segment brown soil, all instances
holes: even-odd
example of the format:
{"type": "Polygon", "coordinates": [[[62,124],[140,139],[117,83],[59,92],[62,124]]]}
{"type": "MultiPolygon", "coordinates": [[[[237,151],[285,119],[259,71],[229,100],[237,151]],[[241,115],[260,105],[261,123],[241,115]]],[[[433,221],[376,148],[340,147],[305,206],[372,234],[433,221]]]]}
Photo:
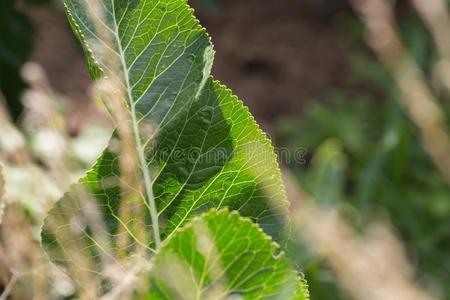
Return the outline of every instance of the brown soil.
{"type": "Polygon", "coordinates": [[[348,66],[349,50],[345,38],[334,29],[331,23],[311,17],[311,11],[306,14],[304,1],[242,0],[228,0],[223,2],[217,14],[197,13],[200,19],[211,35],[217,52],[213,72],[216,78],[227,84],[250,108],[254,115],[262,121],[269,121],[280,114],[299,114],[307,101],[325,98],[331,88],[351,86],[351,81],[348,75],[348,66]]]}

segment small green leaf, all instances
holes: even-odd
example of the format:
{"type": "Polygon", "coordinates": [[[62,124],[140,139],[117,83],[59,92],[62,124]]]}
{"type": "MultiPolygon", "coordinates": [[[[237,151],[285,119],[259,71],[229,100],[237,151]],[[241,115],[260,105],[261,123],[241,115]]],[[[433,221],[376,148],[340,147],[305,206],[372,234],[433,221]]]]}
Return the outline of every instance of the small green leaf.
{"type": "Polygon", "coordinates": [[[192,221],[182,229],[176,232],[171,239],[165,242],[154,258],[151,272],[150,299],[285,299],[308,299],[307,287],[304,281],[298,278],[287,262],[283,252],[279,252],[279,247],[251,221],[240,217],[237,213],[226,210],[217,211],[213,209],[192,221]]]}

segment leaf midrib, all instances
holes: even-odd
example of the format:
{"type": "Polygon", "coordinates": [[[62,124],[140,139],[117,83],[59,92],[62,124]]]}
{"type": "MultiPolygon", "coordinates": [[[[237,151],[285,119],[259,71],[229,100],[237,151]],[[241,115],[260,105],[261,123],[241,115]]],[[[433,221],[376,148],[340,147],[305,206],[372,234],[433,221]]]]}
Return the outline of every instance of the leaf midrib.
{"type": "Polygon", "coordinates": [[[144,182],[145,191],[148,203],[144,202],[148,208],[150,214],[155,245],[156,250],[160,247],[161,241],[158,217],[153,191],[151,176],[145,157],[143,146],[140,138],[138,125],[136,117],[135,105],[132,100],[132,98],[127,64],[124,59],[125,58],[119,34],[118,25],[116,19],[114,0],[111,0],[113,12],[112,13],[115,32],[119,54],[119,58],[121,63],[125,81],[128,99],[128,102],[131,112],[132,129],[139,161],[140,164],[144,182]]]}

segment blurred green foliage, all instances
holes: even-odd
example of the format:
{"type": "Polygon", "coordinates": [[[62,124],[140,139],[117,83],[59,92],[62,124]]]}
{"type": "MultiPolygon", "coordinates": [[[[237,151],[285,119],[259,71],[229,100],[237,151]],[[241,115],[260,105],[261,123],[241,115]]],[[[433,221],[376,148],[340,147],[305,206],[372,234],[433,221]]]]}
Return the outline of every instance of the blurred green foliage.
{"type": "Polygon", "coordinates": [[[27,60],[31,54],[32,42],[32,27],[27,17],[22,13],[16,10],[14,6],[14,0],[4,0],[0,2],[0,89],[6,98],[13,117],[17,118],[21,111],[21,105],[19,99],[20,93],[26,86],[20,75],[20,68],[27,60]]]}
{"type": "MultiPolygon", "coordinates": [[[[27,62],[32,52],[33,40],[33,28],[31,23],[27,16],[16,8],[17,0],[2,0],[0,3],[0,91],[5,97],[12,116],[15,120],[19,116],[22,110],[22,106],[20,100],[20,94],[26,88],[26,84],[20,76],[20,70],[23,64],[27,62]]],[[[50,2],[49,0],[26,0],[31,4],[42,4],[50,2]]]]}
{"type": "MultiPolygon", "coordinates": [[[[306,108],[304,117],[293,119],[281,119],[276,125],[277,143],[294,151],[300,147],[308,149],[310,159],[306,165],[290,165],[302,188],[323,204],[338,204],[346,218],[359,229],[376,220],[389,220],[395,227],[406,245],[409,257],[415,267],[418,280],[446,299],[450,299],[450,287],[448,283],[450,271],[450,188],[433,164],[420,141],[415,127],[404,113],[398,101],[399,94],[390,76],[378,61],[361,48],[358,55],[352,57],[354,79],[365,83],[371,90],[357,94],[346,91],[333,91],[325,103],[313,102],[306,108]]],[[[343,291],[339,291],[331,272],[314,257],[309,255],[304,245],[299,244],[296,252],[299,265],[304,266],[312,299],[349,299],[343,291]]],[[[415,16],[401,22],[402,35],[413,56],[425,72],[430,75],[435,58],[428,32],[415,16]]],[[[357,27],[350,32],[362,32],[360,22],[346,23],[357,27]]],[[[364,42],[363,36],[353,35],[361,46],[364,42]]]]}
{"type": "Polygon", "coordinates": [[[200,9],[208,12],[212,12],[214,13],[218,11],[219,9],[220,4],[221,0],[190,0],[191,4],[200,9]]]}

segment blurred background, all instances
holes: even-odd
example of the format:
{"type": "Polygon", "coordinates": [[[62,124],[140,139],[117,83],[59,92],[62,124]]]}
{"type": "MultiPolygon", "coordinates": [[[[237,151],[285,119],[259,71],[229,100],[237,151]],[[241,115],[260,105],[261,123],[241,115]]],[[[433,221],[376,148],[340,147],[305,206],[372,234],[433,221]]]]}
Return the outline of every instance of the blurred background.
{"type": "MultiPolygon", "coordinates": [[[[391,74],[367,44],[365,24],[349,2],[343,0],[191,0],[197,16],[212,37],[216,52],[213,74],[241,98],[273,141],[277,150],[288,155],[280,155],[281,167],[291,174],[294,183],[321,205],[336,207],[342,217],[359,234],[369,225],[377,222],[388,224],[403,244],[412,270],[413,281],[440,299],[450,299],[450,186],[433,162],[421,141],[419,131],[401,105],[401,94],[391,74]],[[302,160],[297,158],[300,149],[302,160]]],[[[26,116],[34,112],[28,91],[33,85],[33,68],[24,74],[23,65],[32,61],[43,67],[60,120],[56,123],[66,134],[74,155],[80,159],[73,178],[88,168],[110,133],[109,123],[89,97],[91,85],[82,50],[72,35],[60,3],[46,0],[0,0],[0,89],[14,124],[26,126],[26,116]]],[[[449,111],[448,95],[436,84],[435,66],[439,54],[430,31],[409,1],[395,1],[395,15],[401,40],[424,76],[426,85],[435,91],[436,101],[446,117],[449,111]]],[[[350,299],[349,291],[341,286],[332,266],[301,239],[295,239],[287,251],[307,278],[312,299],[350,299]]],[[[24,141],[39,150],[55,139],[36,131],[36,125],[30,125],[24,141]]],[[[29,210],[40,210],[28,202],[29,210]]],[[[318,227],[323,220],[316,219],[318,227]]]]}

